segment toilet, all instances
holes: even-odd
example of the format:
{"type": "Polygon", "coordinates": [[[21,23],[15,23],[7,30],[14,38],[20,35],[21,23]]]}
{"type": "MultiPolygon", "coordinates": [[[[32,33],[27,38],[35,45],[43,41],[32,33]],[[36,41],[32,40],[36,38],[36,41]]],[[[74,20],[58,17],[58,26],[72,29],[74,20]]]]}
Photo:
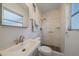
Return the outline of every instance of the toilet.
{"type": "Polygon", "coordinates": [[[50,47],[46,46],[41,46],[39,47],[38,48],[38,55],[41,56],[51,56],[52,54],[52,49],[50,47]]]}

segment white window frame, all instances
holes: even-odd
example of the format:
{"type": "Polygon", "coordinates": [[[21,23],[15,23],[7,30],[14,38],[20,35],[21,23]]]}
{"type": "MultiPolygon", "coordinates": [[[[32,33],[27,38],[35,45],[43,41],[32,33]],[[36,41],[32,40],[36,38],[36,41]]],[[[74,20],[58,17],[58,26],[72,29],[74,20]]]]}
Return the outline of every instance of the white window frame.
{"type": "MultiPolygon", "coordinates": [[[[13,13],[22,17],[22,24],[21,22],[22,26],[18,26],[17,24],[17,27],[23,27],[23,16],[16,12],[8,8],[3,6],[2,9],[2,20],[4,20],[4,9],[13,13]]],[[[13,22],[18,23],[20,22],[14,21],[10,21],[13,22]]],[[[14,25],[7,25],[10,26],[16,26],[14,25]]],[[[3,23],[2,25],[4,25],[3,23]]]]}
{"type": "Polygon", "coordinates": [[[71,25],[72,26],[71,24],[72,18],[72,17],[78,14],[76,13],[79,13],[79,11],[77,11],[73,16],[72,13],[72,4],[70,4],[70,24],[69,22],[68,30],[79,30],[79,29],[72,29],[71,25]]]}

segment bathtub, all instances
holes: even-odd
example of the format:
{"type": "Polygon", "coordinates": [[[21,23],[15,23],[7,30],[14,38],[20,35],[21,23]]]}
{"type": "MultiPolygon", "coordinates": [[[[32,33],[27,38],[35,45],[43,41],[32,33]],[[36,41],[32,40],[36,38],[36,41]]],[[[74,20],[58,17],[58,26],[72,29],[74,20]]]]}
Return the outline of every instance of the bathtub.
{"type": "Polygon", "coordinates": [[[40,47],[40,40],[34,39],[35,40],[31,39],[26,40],[25,42],[17,44],[17,45],[11,47],[0,51],[0,55],[5,56],[31,56],[33,53],[38,47],[39,45],[40,47]]]}

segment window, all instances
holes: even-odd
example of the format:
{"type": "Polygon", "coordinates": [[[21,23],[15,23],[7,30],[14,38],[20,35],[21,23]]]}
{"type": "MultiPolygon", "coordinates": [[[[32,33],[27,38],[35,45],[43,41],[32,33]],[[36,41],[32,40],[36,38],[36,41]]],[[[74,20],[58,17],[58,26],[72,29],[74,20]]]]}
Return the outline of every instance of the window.
{"type": "Polygon", "coordinates": [[[2,24],[4,25],[17,26],[22,26],[22,23],[23,17],[15,12],[12,11],[6,8],[3,8],[3,17],[2,24]]]}
{"type": "Polygon", "coordinates": [[[71,31],[73,29],[79,29],[79,3],[72,3],[71,6],[71,16],[70,27],[71,31]]]}

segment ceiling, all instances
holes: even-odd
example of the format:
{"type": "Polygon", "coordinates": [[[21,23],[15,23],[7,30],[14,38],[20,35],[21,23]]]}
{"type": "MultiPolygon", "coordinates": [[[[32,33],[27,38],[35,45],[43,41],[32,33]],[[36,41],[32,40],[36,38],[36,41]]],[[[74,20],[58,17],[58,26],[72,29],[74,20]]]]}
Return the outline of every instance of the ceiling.
{"type": "Polygon", "coordinates": [[[60,3],[37,3],[38,8],[41,13],[45,13],[51,10],[52,10],[56,9],[60,7],[60,3]]]}
{"type": "Polygon", "coordinates": [[[15,3],[22,8],[26,13],[29,17],[29,10],[28,6],[24,3],[15,3]]]}
{"type": "MultiPolygon", "coordinates": [[[[24,3],[18,3],[18,5],[22,8],[27,11],[29,11],[29,10],[28,6],[24,3]]],[[[16,2],[16,4],[17,4],[17,3],[16,2]]]]}

